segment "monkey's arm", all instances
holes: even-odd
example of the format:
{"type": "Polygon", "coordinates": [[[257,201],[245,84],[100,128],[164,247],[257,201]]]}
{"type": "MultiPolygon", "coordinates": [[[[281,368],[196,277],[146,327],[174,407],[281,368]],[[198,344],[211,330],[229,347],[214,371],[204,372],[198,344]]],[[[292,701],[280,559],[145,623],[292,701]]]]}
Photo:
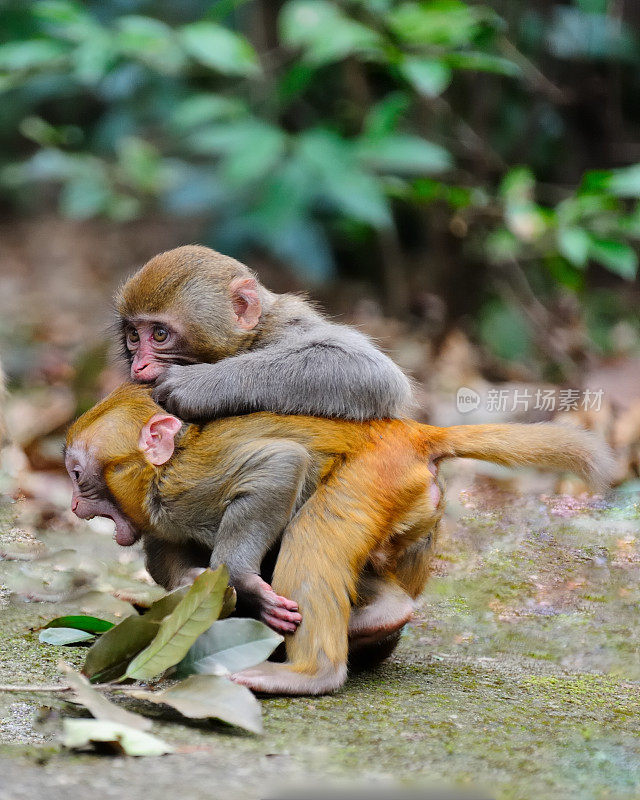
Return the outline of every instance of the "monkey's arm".
{"type": "Polygon", "coordinates": [[[374,347],[363,334],[342,326],[325,323],[302,337],[292,330],[291,342],[271,344],[237,356],[226,358],[214,364],[178,365],[170,366],[160,378],[154,392],[154,399],[169,411],[184,419],[210,419],[256,411],[269,411],[286,414],[297,414],[358,420],[404,416],[411,402],[411,387],[408,379],[394,362],[374,347]]]}
{"type": "Polygon", "coordinates": [[[212,569],[223,563],[228,567],[231,582],[241,599],[257,609],[261,619],[275,629],[285,633],[294,632],[301,619],[296,602],[280,596],[260,576],[260,567],[267,552],[278,540],[289,521],[302,494],[310,465],[310,456],[305,448],[293,441],[272,439],[253,441],[235,448],[233,456],[235,465],[230,466],[227,494],[223,500],[225,511],[211,538],[212,551],[210,561],[212,569]]]}

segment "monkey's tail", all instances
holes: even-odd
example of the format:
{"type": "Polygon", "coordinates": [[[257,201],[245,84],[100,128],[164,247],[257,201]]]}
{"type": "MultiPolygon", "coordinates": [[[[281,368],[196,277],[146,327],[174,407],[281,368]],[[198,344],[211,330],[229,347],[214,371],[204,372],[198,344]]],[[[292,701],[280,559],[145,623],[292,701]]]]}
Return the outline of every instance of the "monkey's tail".
{"type": "Polygon", "coordinates": [[[549,423],[532,424],[508,424],[462,425],[439,429],[438,442],[433,442],[433,450],[437,457],[466,457],[489,461],[507,466],[532,466],[561,471],[571,471],[583,478],[595,488],[600,489],[610,486],[615,472],[615,463],[611,449],[600,436],[590,431],[549,423]]]}

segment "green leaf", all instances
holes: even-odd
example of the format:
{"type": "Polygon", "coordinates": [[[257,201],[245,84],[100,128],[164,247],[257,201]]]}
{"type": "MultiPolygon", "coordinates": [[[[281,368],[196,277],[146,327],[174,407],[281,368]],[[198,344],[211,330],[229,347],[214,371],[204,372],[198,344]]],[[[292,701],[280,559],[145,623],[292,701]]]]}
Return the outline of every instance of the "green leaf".
{"type": "Polygon", "coordinates": [[[119,18],[117,22],[118,32],[115,41],[118,48],[122,53],[132,58],[141,60],[162,72],[173,74],[183,66],[185,59],[179,48],[172,29],[163,22],[157,19],[140,15],[127,15],[119,18]]]}
{"type": "Polygon", "coordinates": [[[285,134],[274,126],[257,122],[246,127],[233,152],[228,154],[222,163],[222,173],[233,185],[242,185],[260,180],[275,167],[285,152],[286,138],[285,134]]]}
{"type": "Polygon", "coordinates": [[[95,634],[101,634],[114,627],[114,623],[110,621],[87,615],[68,615],[53,619],[44,626],[44,629],[65,627],[88,632],[95,634]]]}
{"type": "Polygon", "coordinates": [[[381,101],[375,104],[368,113],[364,126],[365,134],[368,139],[375,139],[382,138],[394,132],[402,118],[408,110],[410,105],[410,98],[405,92],[392,92],[384,97],[381,101]]]}
{"type": "Polygon", "coordinates": [[[376,31],[347,17],[336,5],[325,0],[292,0],[284,6],[279,19],[281,37],[284,43],[292,47],[302,47],[304,51],[304,60],[315,65],[321,65],[341,60],[350,55],[377,56],[382,52],[382,39],[376,31]]]}
{"type": "Polygon", "coordinates": [[[15,71],[34,69],[49,66],[63,58],[68,52],[68,46],[54,40],[41,39],[6,43],[0,45],[0,70],[15,71]]]}
{"type": "Polygon", "coordinates": [[[132,693],[134,697],[152,702],[170,705],[185,716],[198,719],[205,718],[214,718],[258,734],[262,733],[261,706],[249,689],[234,683],[224,676],[210,675],[194,675],[162,692],[137,691],[132,693]]]}
{"type": "Polygon", "coordinates": [[[615,61],[626,60],[633,63],[637,62],[637,45],[631,27],[623,24],[614,15],[605,13],[584,13],[580,8],[556,5],[546,36],[546,45],[552,54],[563,59],[615,61]]]}
{"type": "Polygon", "coordinates": [[[207,630],[218,617],[223,605],[225,593],[228,585],[228,571],[222,566],[215,571],[207,570],[197,577],[184,598],[170,615],[163,620],[157,635],[154,639],[129,665],[126,672],[126,677],[143,680],[154,677],[180,661],[200,634],[207,630]]]}
{"type": "Polygon", "coordinates": [[[223,604],[219,616],[219,620],[225,619],[235,610],[237,598],[236,592],[234,586],[228,586],[224,593],[223,604]]]}
{"type": "Polygon", "coordinates": [[[88,651],[82,671],[89,678],[95,682],[106,682],[119,679],[126,671],[130,661],[152,641],[159,631],[159,620],[149,619],[148,614],[141,617],[136,615],[128,617],[116,626],[104,634],[88,651]]]}
{"type": "Polygon", "coordinates": [[[78,3],[61,0],[40,0],[31,8],[31,13],[45,24],[48,30],[52,31],[56,37],[63,37],[72,41],[80,41],[99,26],[87,11],[78,3]]]}
{"type": "Polygon", "coordinates": [[[194,151],[200,153],[213,153],[223,156],[221,167],[223,173],[228,180],[235,185],[241,185],[262,179],[278,162],[285,152],[286,135],[277,127],[256,119],[249,119],[213,125],[193,134],[189,139],[189,144],[194,151]]]}
{"type": "Polygon", "coordinates": [[[96,743],[104,743],[110,745],[115,752],[133,756],[155,756],[174,752],[174,748],[158,738],[146,732],[118,723],[105,720],[89,719],[64,719],[63,724],[63,733],[62,742],[68,749],[80,749],[96,743]]]}
{"type": "Polygon", "coordinates": [[[201,21],[184,26],[178,33],[181,42],[187,52],[201,64],[228,75],[253,76],[260,72],[260,66],[255,52],[251,46],[244,38],[221,26],[208,21],[201,21]]]}
{"type": "Polygon", "coordinates": [[[590,238],[588,233],[580,228],[573,227],[569,228],[561,228],[558,232],[557,238],[560,252],[573,264],[578,267],[583,268],[586,266],[588,260],[590,247],[590,238]]]}
{"type": "Polygon", "coordinates": [[[211,93],[192,95],[176,105],[171,121],[172,127],[181,132],[188,131],[205,123],[239,116],[246,112],[243,104],[237,99],[211,93]]]}
{"type": "Polygon", "coordinates": [[[139,730],[149,730],[152,725],[151,720],[129,711],[109,701],[93,688],[84,676],[77,673],[67,665],[62,664],[61,668],[73,690],[77,700],[97,719],[123,724],[139,730]]]}
{"type": "Polygon", "coordinates": [[[597,261],[614,273],[627,280],[634,280],[638,270],[638,255],[630,245],[619,241],[592,236],[589,251],[590,257],[597,261]]]}
{"type": "Polygon", "coordinates": [[[91,640],[95,638],[95,634],[75,628],[58,627],[41,630],[39,636],[39,642],[54,645],[67,645],[91,640]]]}
{"type": "Polygon", "coordinates": [[[510,231],[503,228],[500,228],[488,236],[486,242],[485,247],[488,259],[493,263],[497,264],[501,264],[518,257],[521,249],[521,245],[519,241],[510,231]]]}
{"type": "Polygon", "coordinates": [[[498,356],[508,360],[518,360],[527,358],[531,352],[531,332],[523,316],[518,310],[499,301],[495,301],[488,304],[483,308],[479,324],[479,330],[482,341],[498,356]]]}
{"type": "Polygon", "coordinates": [[[104,634],[89,650],[83,668],[83,673],[93,681],[105,682],[119,679],[125,672],[130,661],[151,642],[158,633],[160,624],[164,618],[173,612],[188,593],[188,587],[181,587],[155,601],[143,616],[134,615],[126,618],[104,634]]]}
{"type": "Polygon", "coordinates": [[[87,85],[94,86],[100,83],[117,61],[118,54],[114,37],[111,32],[98,28],[88,36],[84,38],[73,52],[72,57],[74,65],[74,73],[78,80],[87,85]]]}
{"type": "Polygon", "coordinates": [[[178,665],[178,675],[183,676],[191,674],[219,674],[222,669],[234,673],[265,661],[284,639],[261,622],[252,619],[236,618],[217,621],[195,641],[184,658],[178,665]]]}
{"type": "Polygon", "coordinates": [[[70,179],[63,187],[59,201],[61,211],[64,216],[72,219],[85,220],[97,215],[105,210],[111,195],[105,177],[96,173],[83,175],[70,179]]]}
{"type": "Polygon", "coordinates": [[[155,147],[148,142],[136,136],[129,136],[121,139],[118,143],[118,166],[124,181],[137,190],[145,192],[156,192],[161,189],[165,178],[164,172],[159,154],[155,147]]]}
{"type": "Polygon", "coordinates": [[[438,97],[450,84],[452,77],[451,69],[441,60],[412,57],[408,57],[401,63],[400,70],[406,79],[419,93],[429,97],[438,97]]]}
{"type": "Polygon", "coordinates": [[[316,191],[318,198],[330,204],[345,215],[365,222],[377,228],[383,228],[389,225],[391,218],[389,206],[379,181],[359,167],[355,155],[355,151],[352,145],[329,131],[314,129],[300,136],[298,142],[298,154],[301,160],[317,177],[317,186],[316,191]]]}
{"type": "Polygon", "coordinates": [[[377,140],[362,139],[357,151],[360,160],[381,172],[421,174],[430,174],[439,173],[450,169],[453,165],[451,155],[442,147],[419,137],[406,134],[392,134],[377,140]]]}
{"type": "Polygon", "coordinates": [[[434,0],[428,3],[407,2],[399,4],[387,17],[388,24],[396,35],[410,44],[421,45],[442,45],[453,47],[471,43],[480,31],[480,24],[486,19],[493,21],[497,19],[496,15],[480,6],[474,7],[457,0],[434,0]]]}
{"type": "Polygon", "coordinates": [[[516,63],[506,58],[483,52],[460,52],[450,53],[445,56],[447,62],[450,68],[493,73],[512,77],[519,77],[521,74],[521,69],[516,63]]]}
{"type": "Polygon", "coordinates": [[[155,601],[145,613],[143,617],[145,621],[153,621],[159,623],[176,609],[179,604],[186,596],[189,590],[189,586],[183,586],[167,594],[155,601]]]}
{"type": "Polygon", "coordinates": [[[503,179],[500,186],[500,195],[508,205],[512,203],[520,205],[524,203],[529,203],[532,199],[535,187],[535,178],[529,167],[513,167],[506,175],[503,179]]]}
{"type": "Polygon", "coordinates": [[[619,197],[632,198],[640,198],[640,164],[636,164],[627,168],[613,171],[607,181],[607,188],[610,192],[619,197]]]}

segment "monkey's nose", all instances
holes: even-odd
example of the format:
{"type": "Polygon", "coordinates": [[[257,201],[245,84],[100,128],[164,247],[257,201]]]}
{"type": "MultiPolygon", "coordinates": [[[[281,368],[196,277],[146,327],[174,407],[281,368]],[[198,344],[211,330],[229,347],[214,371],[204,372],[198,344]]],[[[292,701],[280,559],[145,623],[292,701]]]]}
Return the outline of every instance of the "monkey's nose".
{"type": "Polygon", "coordinates": [[[72,499],[71,509],[73,513],[76,513],[78,506],[79,501],[75,498],[72,499]]]}

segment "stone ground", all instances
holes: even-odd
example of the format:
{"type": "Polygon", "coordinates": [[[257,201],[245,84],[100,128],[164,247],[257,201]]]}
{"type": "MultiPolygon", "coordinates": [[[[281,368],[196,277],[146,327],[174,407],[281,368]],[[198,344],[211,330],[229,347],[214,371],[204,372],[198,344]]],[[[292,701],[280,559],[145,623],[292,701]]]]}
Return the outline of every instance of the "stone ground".
{"type": "MultiPolygon", "coordinates": [[[[296,798],[312,791],[328,797],[334,781],[356,781],[379,787],[398,781],[404,786],[445,785],[495,798],[640,798],[640,614],[640,492],[629,491],[604,498],[553,496],[534,481],[526,487],[480,476],[464,491],[450,486],[450,507],[432,580],[394,656],[375,672],[353,676],[336,696],[263,699],[265,734],[261,738],[215,723],[189,722],[157,715],[154,732],[181,750],[175,755],[144,759],[69,753],[57,744],[58,716],[84,713],[52,693],[0,693],[0,800],[46,799],[105,798],[266,798],[291,785],[299,787],[296,798]]],[[[40,644],[32,628],[63,612],[78,611],[78,602],[24,602],[5,594],[0,630],[0,684],[32,685],[60,681],[56,666],[62,649],[40,644]]],[[[77,526],[72,532],[59,530],[48,539],[91,552],[96,561],[123,558],[109,537],[77,526]]],[[[79,666],[85,653],[81,647],[63,649],[64,660],[79,666]]],[[[29,564],[5,562],[9,584],[29,564]]],[[[9,540],[14,522],[6,510],[0,530],[9,540]]]]}

